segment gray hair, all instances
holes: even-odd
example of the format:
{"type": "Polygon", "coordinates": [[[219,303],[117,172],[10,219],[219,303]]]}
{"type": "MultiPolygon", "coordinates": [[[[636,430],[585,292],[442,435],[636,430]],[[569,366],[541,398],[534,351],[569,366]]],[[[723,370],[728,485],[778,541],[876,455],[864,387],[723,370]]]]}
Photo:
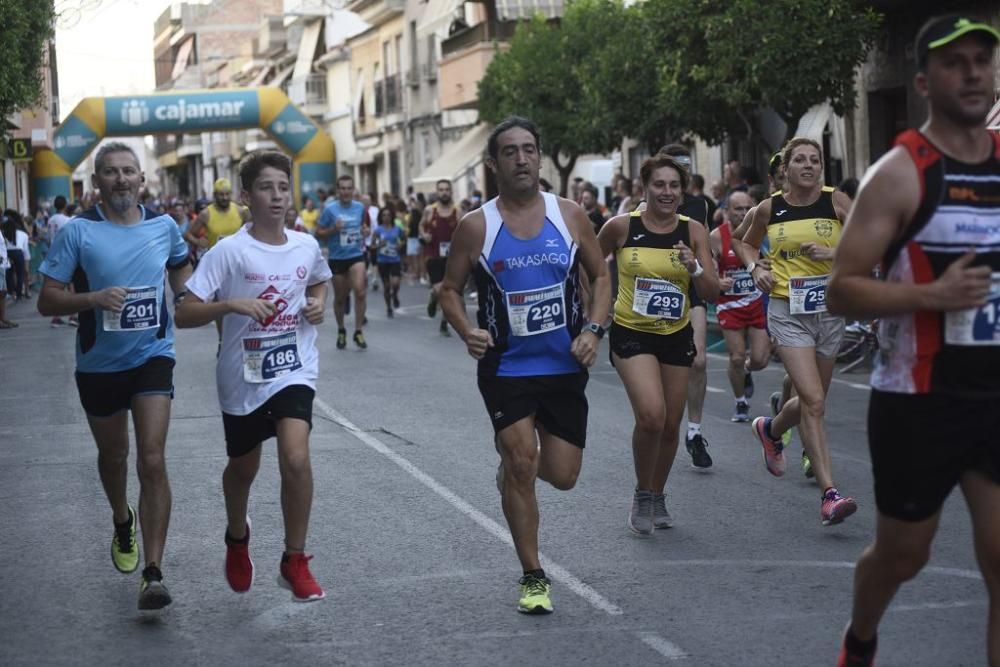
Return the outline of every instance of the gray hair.
{"type": "Polygon", "coordinates": [[[102,168],[104,160],[106,156],[113,153],[126,152],[132,155],[137,165],[141,168],[141,165],[138,156],[133,148],[129,145],[123,142],[117,141],[113,141],[102,145],[99,149],[95,157],[95,172],[99,173],[102,168]]]}

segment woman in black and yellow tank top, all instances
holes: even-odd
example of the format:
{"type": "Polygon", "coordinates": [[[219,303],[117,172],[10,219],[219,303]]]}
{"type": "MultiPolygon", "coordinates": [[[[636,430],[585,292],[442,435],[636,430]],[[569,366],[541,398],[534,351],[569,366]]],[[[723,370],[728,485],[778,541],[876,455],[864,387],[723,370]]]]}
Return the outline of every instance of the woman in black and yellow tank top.
{"type": "Polygon", "coordinates": [[[840,496],[834,486],[829,453],[826,445],[824,421],[825,401],[844,327],[843,320],[826,312],[825,293],[833,256],[851,202],[845,195],[822,185],[823,162],[821,147],[811,139],[794,138],[783,149],[782,161],[787,179],[786,189],[758,205],[742,242],[733,239],[734,249],[749,269],[758,287],[771,295],[768,310],[769,331],[777,344],[778,353],[798,395],[785,402],[775,418],[758,417],[751,423],[754,434],[761,444],[767,469],[775,476],[784,475],[785,467],[781,435],[797,425],[818,483],[823,492],[821,503],[821,520],[824,525],[837,524],[856,510],[854,499],[840,496]],[[760,245],[766,235],[770,244],[769,268],[758,262],[760,245]]]}
{"type": "Polygon", "coordinates": [[[711,259],[707,231],[700,223],[676,214],[687,186],[688,172],[669,156],[659,155],[645,160],[640,172],[647,200],[646,210],[614,217],[603,226],[598,237],[603,255],[615,254],[618,270],[618,289],[610,335],[611,359],[625,386],[635,415],[632,444],[636,481],[628,528],[642,536],[673,524],[665,506],[664,488],[678,447],[679,427],[685,404],[689,371],[695,352],[689,316],[688,288],[691,283],[703,299],[714,302],[720,289],[711,259]]]}

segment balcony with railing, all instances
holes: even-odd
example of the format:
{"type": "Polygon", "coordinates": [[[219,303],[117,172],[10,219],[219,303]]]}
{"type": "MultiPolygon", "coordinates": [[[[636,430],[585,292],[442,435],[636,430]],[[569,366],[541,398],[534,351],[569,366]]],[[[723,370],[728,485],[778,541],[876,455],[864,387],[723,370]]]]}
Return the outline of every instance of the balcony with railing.
{"type": "Polygon", "coordinates": [[[441,109],[452,109],[473,108],[477,101],[477,86],[498,49],[505,49],[514,33],[517,25],[517,21],[504,21],[493,24],[482,22],[454,34],[441,42],[441,59],[436,65],[441,109]]]}
{"type": "Polygon", "coordinates": [[[400,76],[396,73],[374,83],[375,100],[375,106],[374,115],[377,117],[382,117],[402,111],[402,90],[400,76]]]}
{"type": "Polygon", "coordinates": [[[321,117],[327,108],[327,82],[326,75],[313,73],[298,79],[293,78],[288,85],[288,95],[291,101],[295,104],[305,113],[310,116],[321,117]]]}

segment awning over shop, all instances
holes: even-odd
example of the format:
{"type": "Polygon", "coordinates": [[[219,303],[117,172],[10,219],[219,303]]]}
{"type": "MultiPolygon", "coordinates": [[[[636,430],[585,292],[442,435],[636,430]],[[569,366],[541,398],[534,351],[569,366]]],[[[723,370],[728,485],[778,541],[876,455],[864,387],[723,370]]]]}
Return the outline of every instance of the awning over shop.
{"type": "Polygon", "coordinates": [[[814,140],[822,145],[824,131],[828,121],[832,113],[832,109],[827,101],[812,106],[800,119],[799,123],[794,136],[799,137],[805,137],[814,140]]]}
{"type": "Polygon", "coordinates": [[[312,63],[314,58],[322,26],[322,20],[315,20],[304,27],[293,72],[293,79],[299,79],[306,78],[311,72],[312,63]]]}
{"type": "Polygon", "coordinates": [[[987,129],[995,131],[1000,131],[1000,98],[987,115],[987,129]]]}
{"type": "Polygon", "coordinates": [[[187,66],[188,61],[194,45],[194,35],[182,43],[178,50],[177,56],[171,76],[172,79],[176,79],[182,75],[187,66]]]}
{"type": "Polygon", "coordinates": [[[433,191],[438,180],[442,179],[455,180],[462,176],[467,170],[476,166],[482,161],[485,153],[487,141],[492,128],[486,124],[481,123],[470,129],[455,143],[445,149],[439,157],[433,162],[419,175],[413,179],[413,185],[416,190],[426,191],[433,191]]]}
{"type": "Polygon", "coordinates": [[[449,26],[456,16],[456,11],[459,5],[458,0],[427,0],[427,4],[421,15],[420,22],[417,29],[421,36],[434,32],[440,28],[447,30],[449,26]]]}

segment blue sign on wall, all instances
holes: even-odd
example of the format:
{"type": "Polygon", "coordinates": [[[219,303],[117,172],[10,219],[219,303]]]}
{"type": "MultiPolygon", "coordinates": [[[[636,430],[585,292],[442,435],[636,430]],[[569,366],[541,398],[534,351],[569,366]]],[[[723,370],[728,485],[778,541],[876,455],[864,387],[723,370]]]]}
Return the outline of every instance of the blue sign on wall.
{"type": "Polygon", "coordinates": [[[231,129],[259,126],[259,106],[256,92],[215,92],[109,98],[105,100],[106,135],[132,135],[163,132],[195,132],[217,128],[231,129]]]}
{"type": "Polygon", "coordinates": [[[292,104],[288,104],[284,109],[267,128],[268,132],[278,141],[285,145],[294,154],[298,154],[319,130],[314,123],[292,104]]]}
{"type": "Polygon", "coordinates": [[[97,143],[99,139],[95,132],[76,116],[70,115],[53,134],[54,150],[57,155],[70,166],[74,167],[81,162],[97,143]]]}

